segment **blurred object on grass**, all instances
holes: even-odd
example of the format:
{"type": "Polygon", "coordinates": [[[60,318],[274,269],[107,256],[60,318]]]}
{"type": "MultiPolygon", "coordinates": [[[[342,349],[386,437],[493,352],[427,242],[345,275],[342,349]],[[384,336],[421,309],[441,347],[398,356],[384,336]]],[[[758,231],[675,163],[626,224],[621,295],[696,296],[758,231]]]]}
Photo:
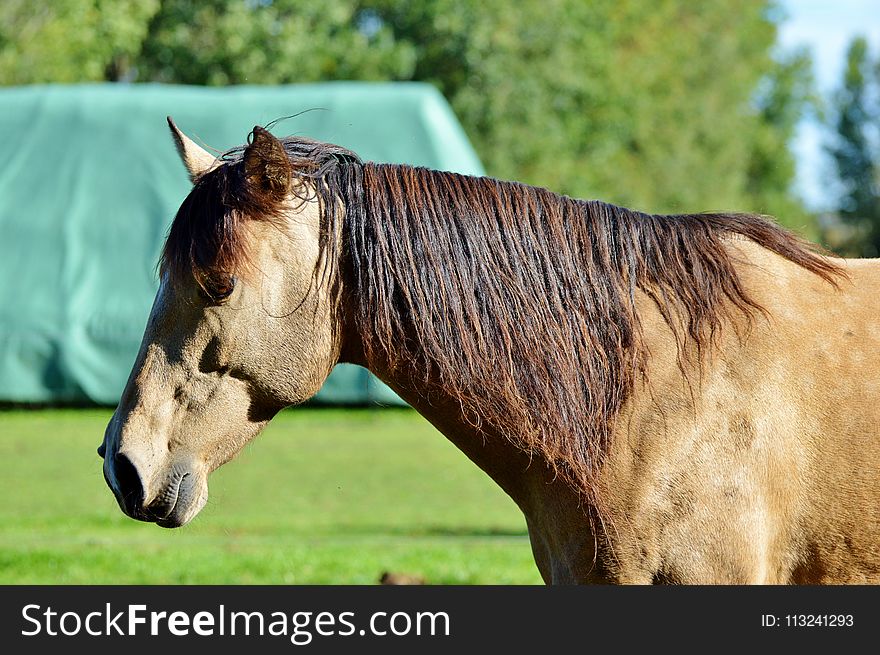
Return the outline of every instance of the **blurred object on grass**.
{"type": "Polygon", "coordinates": [[[424,585],[426,582],[423,576],[400,572],[394,572],[384,571],[380,577],[379,583],[383,585],[424,585]]]}

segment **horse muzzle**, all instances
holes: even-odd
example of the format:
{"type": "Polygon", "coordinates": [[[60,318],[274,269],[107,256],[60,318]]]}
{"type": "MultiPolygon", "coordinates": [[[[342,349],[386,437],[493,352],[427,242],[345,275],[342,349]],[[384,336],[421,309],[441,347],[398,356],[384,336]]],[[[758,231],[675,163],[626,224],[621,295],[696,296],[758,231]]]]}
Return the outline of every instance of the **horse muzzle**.
{"type": "Polygon", "coordinates": [[[183,526],[200,511],[207,499],[207,486],[205,478],[192,466],[183,461],[173,462],[157,475],[144,475],[149,468],[135,464],[135,458],[124,452],[116,452],[110,455],[103,446],[98,452],[104,459],[103,471],[105,480],[113,493],[122,511],[131,518],[142,521],[155,523],[161,527],[171,528],[183,526]]]}

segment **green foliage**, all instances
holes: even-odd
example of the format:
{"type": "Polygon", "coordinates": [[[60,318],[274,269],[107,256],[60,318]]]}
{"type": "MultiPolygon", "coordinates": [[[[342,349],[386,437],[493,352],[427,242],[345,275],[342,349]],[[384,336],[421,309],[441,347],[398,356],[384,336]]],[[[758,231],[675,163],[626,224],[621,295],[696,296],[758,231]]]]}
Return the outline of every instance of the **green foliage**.
{"type": "Polygon", "coordinates": [[[857,38],[850,44],[841,87],[834,97],[836,138],[829,150],[836,164],[838,176],[842,186],[838,211],[838,217],[850,230],[841,249],[852,254],[873,257],[880,255],[880,144],[878,140],[880,125],[880,56],[872,62],[867,41],[863,38],[857,38]]]}
{"type": "Polygon", "coordinates": [[[379,80],[409,78],[415,60],[412,46],[396,41],[389,26],[374,24],[371,29],[357,27],[364,20],[357,3],[347,0],[275,0],[271,2],[232,0],[163,0],[160,10],[154,17],[137,66],[140,80],[213,85],[240,84],[277,84],[342,79],[379,80]]]}
{"type": "Polygon", "coordinates": [[[120,79],[133,57],[137,55],[146,36],[148,21],[159,7],[159,0],[4,0],[0,5],[0,85],[11,85],[56,82],[69,83],[120,79]]]}
{"type": "Polygon", "coordinates": [[[820,102],[813,92],[812,62],[807,52],[800,51],[783,55],[759,86],[755,101],[760,113],[751,141],[751,154],[747,171],[747,192],[752,201],[754,211],[784,217],[786,224],[811,237],[817,236],[814,218],[790,192],[789,188],[796,172],[796,162],[788,147],[806,108],[816,108],[820,102]]]}
{"type": "Polygon", "coordinates": [[[492,174],[538,184],[580,197],[597,197],[649,211],[692,211],[726,209],[795,213],[800,224],[805,214],[787,192],[795,169],[786,148],[806,99],[803,55],[778,64],[769,56],[777,35],[765,1],[684,3],[673,0],[608,0],[586,3],[577,0],[519,3],[516,11],[503,11],[493,2],[440,0],[416,3],[389,0],[370,3],[398,35],[419,47],[415,76],[436,83],[449,98],[492,174]]]}
{"type": "MultiPolygon", "coordinates": [[[[809,61],[803,53],[773,58],[779,12],[773,0],[682,2],[678,0],[529,0],[512,5],[498,0],[329,0],[160,0],[146,3],[119,2],[130,9],[111,38],[88,40],[89,29],[105,34],[76,13],[82,38],[62,47],[39,37],[29,47],[47,49],[47,61],[65,61],[81,50],[92,65],[85,79],[95,79],[115,61],[116,78],[196,84],[269,84],[341,79],[431,81],[447,96],[491,175],[538,184],[573,196],[598,198],[649,211],[749,210],[777,214],[785,224],[805,229],[810,219],[789,191],[795,168],[787,147],[809,98],[809,61]]],[[[51,5],[44,1],[17,4],[20,13],[57,14],[57,24],[63,23],[60,7],[95,8],[106,3],[69,0],[51,5]]],[[[48,79],[73,80],[73,69],[57,73],[6,75],[7,83],[48,79]]],[[[24,45],[0,45],[0,52],[14,53],[24,45]]]]}

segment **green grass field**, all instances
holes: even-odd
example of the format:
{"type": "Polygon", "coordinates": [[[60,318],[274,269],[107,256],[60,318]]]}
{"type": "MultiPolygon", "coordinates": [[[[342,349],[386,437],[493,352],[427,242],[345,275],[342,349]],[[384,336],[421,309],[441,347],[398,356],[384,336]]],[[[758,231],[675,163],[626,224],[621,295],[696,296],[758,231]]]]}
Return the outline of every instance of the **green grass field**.
{"type": "Polygon", "coordinates": [[[111,412],[101,410],[0,411],[0,584],[374,584],[384,570],[420,575],[433,584],[540,584],[520,512],[506,495],[414,411],[399,409],[367,410],[299,409],[283,413],[235,460],[211,475],[209,504],[190,525],[174,531],[130,520],[121,513],[102,477],[100,458],[95,454],[111,412]]]}

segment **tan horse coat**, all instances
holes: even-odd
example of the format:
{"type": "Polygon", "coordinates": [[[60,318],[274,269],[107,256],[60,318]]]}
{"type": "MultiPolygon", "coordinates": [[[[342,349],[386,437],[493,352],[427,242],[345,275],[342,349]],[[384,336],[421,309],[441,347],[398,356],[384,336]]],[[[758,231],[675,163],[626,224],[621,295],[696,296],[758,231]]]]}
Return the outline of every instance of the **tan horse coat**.
{"type": "Polygon", "coordinates": [[[849,280],[841,280],[839,289],[776,255],[745,241],[730,243],[742,259],[741,273],[750,293],[767,309],[766,316],[756,316],[743,339],[729,328],[701,368],[690,361],[688,384],[678,365],[675,339],[651,301],[643,298],[642,311],[654,315],[646,331],[651,357],[647,382],[642,382],[619,418],[601,481],[608,512],[592,528],[577,493],[549,473],[547,467],[491,439],[485,442],[460,416],[452,399],[438,407],[427,404],[401,380],[385,379],[510,494],[526,515],[537,566],[547,583],[731,583],[798,584],[880,582],[880,328],[875,289],[880,289],[880,260],[845,260],[849,280]]]}
{"type": "MultiPolygon", "coordinates": [[[[368,365],[511,495],[525,515],[537,566],[547,583],[827,583],[880,582],[880,315],[880,262],[846,261],[838,286],[745,238],[727,237],[722,248],[732,256],[743,291],[764,311],[732,312],[714,341],[698,355],[689,341],[683,351],[655,301],[638,291],[635,308],[641,319],[640,337],[648,352],[646,366],[615,417],[590,496],[540,450],[520,448],[485,424],[478,429],[457,396],[426,390],[422,372],[366,353],[354,298],[344,286],[332,290],[311,273],[322,270],[321,239],[331,239],[315,202],[293,201],[287,196],[292,175],[283,145],[262,129],[255,128],[254,143],[243,152],[243,181],[278,199],[272,219],[246,223],[255,277],[196,280],[187,270],[174,285],[166,272],[129,383],[100,448],[106,479],[126,514],[172,528],[190,521],[206,502],[208,474],[233,457],[283,407],[313,395],[337,360],[368,365]]],[[[212,221],[210,188],[197,182],[220,163],[174,129],[181,153],[205,202],[177,219],[174,230],[198,230],[198,221],[212,221]]],[[[225,185],[234,183],[233,168],[221,171],[225,185]]],[[[333,162],[352,154],[333,146],[333,162]]],[[[767,229],[770,238],[789,238],[767,229]]]]}

